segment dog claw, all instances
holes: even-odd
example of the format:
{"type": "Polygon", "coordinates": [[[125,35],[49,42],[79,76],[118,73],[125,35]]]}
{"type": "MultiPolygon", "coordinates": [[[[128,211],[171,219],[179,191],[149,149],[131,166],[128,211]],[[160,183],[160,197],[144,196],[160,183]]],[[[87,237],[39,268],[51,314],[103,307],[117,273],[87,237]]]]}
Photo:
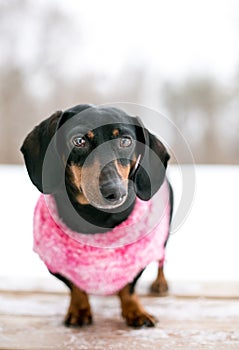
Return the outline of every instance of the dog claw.
{"type": "Polygon", "coordinates": [[[156,323],[157,323],[157,319],[153,316],[146,313],[145,314],[137,315],[136,316],[132,318],[133,317],[127,317],[126,320],[128,325],[135,328],[147,327],[155,327],[156,323]]]}
{"type": "Polygon", "coordinates": [[[85,325],[91,325],[93,322],[91,314],[87,314],[89,313],[85,311],[87,310],[80,310],[78,314],[76,315],[77,314],[68,313],[65,319],[64,324],[67,327],[71,327],[75,328],[84,326],[85,325]]]}
{"type": "Polygon", "coordinates": [[[166,296],[168,293],[168,289],[169,291],[168,285],[166,281],[163,283],[156,280],[154,283],[153,282],[150,288],[151,293],[156,294],[159,296],[166,296]]]}

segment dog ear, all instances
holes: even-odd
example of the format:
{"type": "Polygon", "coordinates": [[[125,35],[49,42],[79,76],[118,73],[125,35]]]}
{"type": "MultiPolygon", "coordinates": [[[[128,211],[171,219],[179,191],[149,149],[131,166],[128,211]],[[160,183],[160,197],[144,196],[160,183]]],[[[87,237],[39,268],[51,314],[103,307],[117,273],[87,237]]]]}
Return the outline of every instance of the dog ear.
{"type": "Polygon", "coordinates": [[[26,138],[21,148],[21,152],[23,153],[28,173],[32,182],[41,192],[46,194],[53,193],[59,185],[59,184],[62,179],[63,170],[61,161],[55,148],[55,142],[53,142],[53,138],[58,127],[59,122],[62,115],[62,111],[58,111],[42,122],[31,131],[26,138]],[[43,172],[43,164],[44,166],[44,175],[43,172]]]}
{"type": "Polygon", "coordinates": [[[170,157],[165,147],[161,141],[157,137],[150,133],[147,129],[142,126],[142,122],[137,118],[140,125],[136,127],[137,133],[138,149],[137,153],[140,154],[140,160],[137,168],[134,173],[133,178],[135,189],[136,195],[141,199],[146,201],[150,199],[156,193],[163,183],[165,178],[165,173],[167,166],[168,161],[170,157]]]}

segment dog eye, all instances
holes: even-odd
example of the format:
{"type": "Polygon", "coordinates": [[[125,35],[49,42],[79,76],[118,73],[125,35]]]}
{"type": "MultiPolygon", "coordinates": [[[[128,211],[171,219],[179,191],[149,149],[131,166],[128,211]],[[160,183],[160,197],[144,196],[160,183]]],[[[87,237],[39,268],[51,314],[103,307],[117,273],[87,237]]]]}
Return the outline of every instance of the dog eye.
{"type": "Polygon", "coordinates": [[[132,139],[128,136],[120,138],[120,147],[127,148],[125,147],[130,147],[132,143],[132,139]]]}
{"type": "Polygon", "coordinates": [[[86,143],[86,140],[84,138],[80,137],[77,137],[73,138],[72,142],[75,147],[81,148],[85,147],[86,143]]]}

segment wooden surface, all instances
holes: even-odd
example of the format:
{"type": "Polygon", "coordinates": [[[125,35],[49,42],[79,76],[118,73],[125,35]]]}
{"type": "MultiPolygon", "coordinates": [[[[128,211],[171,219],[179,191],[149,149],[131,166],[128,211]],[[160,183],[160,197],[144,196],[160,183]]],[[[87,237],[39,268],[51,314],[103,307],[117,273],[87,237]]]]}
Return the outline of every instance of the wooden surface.
{"type": "Polygon", "coordinates": [[[156,328],[131,329],[126,326],[120,315],[119,300],[115,297],[91,297],[91,303],[94,315],[94,325],[78,329],[71,329],[63,327],[62,322],[68,303],[68,295],[64,294],[10,293],[0,293],[0,348],[5,350],[14,349],[48,350],[53,349],[80,350],[90,349],[104,350],[111,349],[119,350],[144,349],[176,350],[211,349],[224,350],[228,349],[239,350],[239,299],[233,298],[224,299],[220,298],[200,298],[196,297],[186,298],[169,296],[162,298],[146,296],[142,296],[141,300],[147,310],[159,318],[159,322],[156,328]]]}

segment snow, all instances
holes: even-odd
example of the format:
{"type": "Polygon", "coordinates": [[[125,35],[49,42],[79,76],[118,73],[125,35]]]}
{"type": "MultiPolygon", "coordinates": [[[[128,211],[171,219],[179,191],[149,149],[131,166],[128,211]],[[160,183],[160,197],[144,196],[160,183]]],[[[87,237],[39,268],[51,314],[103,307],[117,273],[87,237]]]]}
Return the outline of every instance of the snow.
{"type": "MultiPolygon", "coordinates": [[[[239,176],[239,166],[202,166],[196,166],[196,192],[192,208],[186,220],[179,230],[172,234],[168,243],[165,267],[166,276],[170,281],[219,282],[239,282],[238,274],[239,258],[238,250],[239,242],[238,204],[239,192],[238,180],[239,176]]],[[[31,184],[24,166],[14,166],[0,165],[0,187],[1,199],[0,203],[1,221],[0,248],[0,289],[43,290],[64,290],[62,284],[50,276],[47,270],[36,254],[32,250],[32,219],[34,206],[39,194],[38,190],[31,184]]],[[[175,192],[177,212],[181,188],[181,181],[178,175],[177,166],[170,165],[169,175],[175,192]]],[[[152,264],[143,275],[143,281],[152,280],[155,273],[156,265],[152,264]]]]}
{"type": "Polygon", "coordinates": [[[108,349],[120,350],[125,349],[159,349],[163,350],[170,349],[215,349],[219,350],[232,349],[238,349],[239,336],[238,329],[239,300],[209,300],[204,298],[188,299],[180,299],[172,297],[160,298],[145,297],[141,298],[148,311],[156,315],[159,321],[155,328],[148,329],[144,328],[132,329],[126,326],[120,314],[120,309],[116,297],[90,297],[94,316],[93,326],[76,329],[62,327],[62,322],[69,300],[65,294],[25,293],[1,293],[0,298],[0,312],[1,316],[0,339],[2,349],[39,349],[39,343],[41,349],[95,349],[99,350],[108,349]]]}

